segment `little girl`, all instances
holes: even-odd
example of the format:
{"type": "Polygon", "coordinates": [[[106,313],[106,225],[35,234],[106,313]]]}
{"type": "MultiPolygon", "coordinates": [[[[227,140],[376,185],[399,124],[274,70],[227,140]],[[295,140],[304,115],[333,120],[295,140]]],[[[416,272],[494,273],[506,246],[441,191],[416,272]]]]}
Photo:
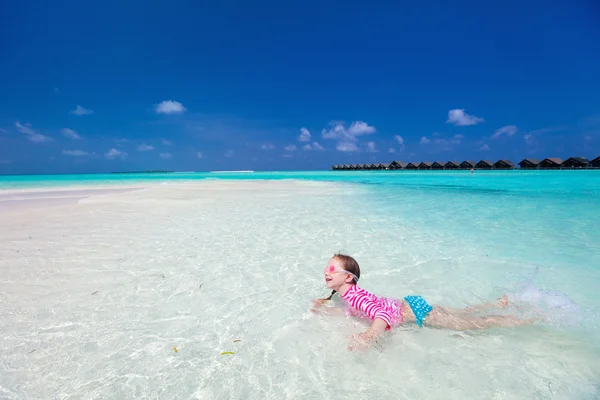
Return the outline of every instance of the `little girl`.
{"type": "Polygon", "coordinates": [[[408,322],[416,322],[419,326],[423,326],[461,330],[482,329],[496,327],[510,327],[532,323],[534,320],[522,320],[513,316],[476,316],[473,312],[494,307],[504,308],[508,306],[507,296],[503,296],[498,302],[487,303],[479,306],[462,309],[449,308],[436,305],[431,306],[420,296],[407,296],[400,300],[389,298],[379,297],[358,287],[357,283],[360,277],[360,269],[356,260],[348,255],[336,254],[329,261],[324,271],[327,287],[333,290],[328,298],[315,300],[313,312],[317,312],[319,308],[337,292],[346,305],[346,311],[349,315],[367,318],[373,320],[371,327],[365,332],[355,337],[355,343],[352,347],[363,347],[369,344],[386,330],[390,330],[392,326],[408,322]]]}

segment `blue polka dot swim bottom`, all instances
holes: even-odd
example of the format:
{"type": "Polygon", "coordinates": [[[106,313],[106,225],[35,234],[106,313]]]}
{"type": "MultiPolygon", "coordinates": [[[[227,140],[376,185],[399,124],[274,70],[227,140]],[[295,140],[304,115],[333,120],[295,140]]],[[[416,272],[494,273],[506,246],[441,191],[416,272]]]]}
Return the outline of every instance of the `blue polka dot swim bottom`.
{"type": "Polygon", "coordinates": [[[406,296],[404,299],[410,306],[416,318],[416,322],[419,326],[423,327],[423,321],[429,312],[432,311],[432,307],[420,296],[406,296]]]}

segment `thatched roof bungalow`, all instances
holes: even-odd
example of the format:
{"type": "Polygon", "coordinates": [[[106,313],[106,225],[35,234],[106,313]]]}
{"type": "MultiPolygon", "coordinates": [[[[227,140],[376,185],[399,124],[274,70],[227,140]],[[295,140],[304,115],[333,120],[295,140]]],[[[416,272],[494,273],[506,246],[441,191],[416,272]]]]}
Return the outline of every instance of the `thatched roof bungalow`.
{"type": "Polygon", "coordinates": [[[572,157],[568,159],[563,163],[562,164],[562,168],[576,169],[579,168],[585,168],[588,166],[589,162],[587,158],[581,157],[572,157]]]}
{"type": "Polygon", "coordinates": [[[448,161],[445,165],[445,169],[456,169],[460,168],[460,163],[457,161],[448,161]]]}
{"type": "Polygon", "coordinates": [[[405,169],[410,170],[414,170],[418,169],[418,163],[414,162],[410,162],[406,165],[405,169]]]}
{"type": "Polygon", "coordinates": [[[508,160],[499,160],[493,165],[494,169],[500,169],[505,170],[514,169],[515,167],[514,163],[512,161],[508,160]]]}
{"type": "Polygon", "coordinates": [[[390,169],[390,164],[388,163],[381,163],[378,165],[378,169],[381,170],[385,170],[390,169]]]}
{"type": "Polygon", "coordinates": [[[558,158],[547,158],[541,161],[539,165],[539,168],[544,169],[560,169],[563,163],[562,159],[558,158]]]}
{"type": "Polygon", "coordinates": [[[600,168],[600,156],[596,158],[589,163],[591,167],[596,168],[600,168]]]}
{"type": "Polygon", "coordinates": [[[494,165],[495,164],[491,161],[487,160],[480,160],[476,165],[475,167],[478,169],[492,169],[494,165]]]}
{"type": "Polygon", "coordinates": [[[418,169],[422,169],[427,170],[431,169],[433,163],[431,162],[422,162],[418,165],[418,169]]]}
{"type": "Polygon", "coordinates": [[[466,160],[461,163],[459,167],[461,168],[459,169],[471,169],[475,168],[476,164],[475,161],[470,160],[466,160]]]}
{"type": "Polygon", "coordinates": [[[446,165],[446,162],[442,161],[437,161],[432,163],[431,169],[440,170],[444,169],[446,165]]]}
{"type": "Polygon", "coordinates": [[[517,164],[519,165],[521,169],[538,169],[540,163],[538,159],[531,158],[528,158],[524,159],[520,162],[517,164]]]}
{"type": "Polygon", "coordinates": [[[407,167],[407,163],[406,163],[402,161],[394,160],[390,165],[390,169],[394,169],[395,170],[400,169],[404,169],[407,167]]]}

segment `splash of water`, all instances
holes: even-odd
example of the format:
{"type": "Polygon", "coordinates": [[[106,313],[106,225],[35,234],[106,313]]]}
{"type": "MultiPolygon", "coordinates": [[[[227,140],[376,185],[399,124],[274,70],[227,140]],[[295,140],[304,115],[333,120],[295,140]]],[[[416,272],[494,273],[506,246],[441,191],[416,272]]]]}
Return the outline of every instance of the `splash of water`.
{"type": "Polygon", "coordinates": [[[567,295],[558,291],[544,290],[537,287],[533,282],[534,278],[539,272],[539,267],[535,267],[534,271],[523,281],[517,284],[515,293],[507,293],[509,304],[518,309],[528,308],[532,313],[542,320],[549,324],[557,326],[574,326],[579,325],[583,322],[585,313],[581,306],[574,301],[567,295]]]}

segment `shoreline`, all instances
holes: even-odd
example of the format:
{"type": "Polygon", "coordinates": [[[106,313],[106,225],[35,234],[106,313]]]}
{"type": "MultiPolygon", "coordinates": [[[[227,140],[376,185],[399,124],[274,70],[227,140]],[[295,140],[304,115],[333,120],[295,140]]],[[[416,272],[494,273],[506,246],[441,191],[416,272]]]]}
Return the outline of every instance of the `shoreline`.
{"type": "Polygon", "coordinates": [[[218,173],[205,172],[167,173],[159,173],[83,174],[11,175],[0,175],[0,194],[17,191],[32,190],[72,190],[94,188],[122,188],[128,186],[142,187],[163,184],[193,183],[208,181],[231,182],[266,181],[270,182],[279,181],[294,181],[324,183],[343,183],[346,178],[377,177],[385,178],[400,177],[414,177],[419,176],[428,177],[481,176],[497,177],[504,176],[560,176],[564,174],[576,174],[580,176],[596,174],[600,169],[550,169],[476,170],[472,173],[468,170],[355,170],[333,171],[329,170],[307,171],[238,172],[218,173]]]}
{"type": "Polygon", "coordinates": [[[203,179],[201,180],[179,180],[166,182],[158,181],[151,181],[135,184],[124,182],[120,184],[95,183],[58,186],[47,186],[0,190],[0,215],[37,209],[44,209],[77,204],[84,201],[130,194],[141,191],[166,189],[181,190],[192,190],[209,193],[213,199],[220,199],[224,194],[231,195],[242,192],[269,191],[304,188],[308,189],[316,187],[320,188],[337,186],[343,183],[293,179],[271,180],[260,179],[254,180],[239,180],[203,179]]]}

